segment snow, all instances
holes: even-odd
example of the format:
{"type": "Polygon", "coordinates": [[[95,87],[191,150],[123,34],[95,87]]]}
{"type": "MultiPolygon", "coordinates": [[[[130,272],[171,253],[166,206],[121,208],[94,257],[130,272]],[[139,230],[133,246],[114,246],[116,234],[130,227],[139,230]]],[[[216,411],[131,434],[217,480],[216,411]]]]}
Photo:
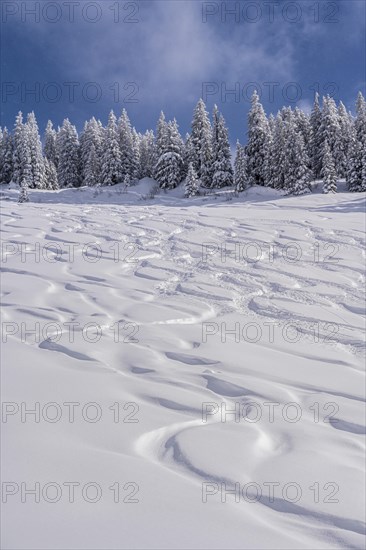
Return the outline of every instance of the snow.
{"type": "Polygon", "coordinates": [[[364,382],[363,365],[364,214],[365,194],[341,192],[330,196],[319,192],[299,197],[285,197],[278,191],[254,187],[237,197],[229,190],[184,200],[183,186],[149,199],[156,183],[146,178],[123,193],[123,185],[104,188],[98,196],[89,188],[29,192],[30,203],[17,205],[17,191],[3,185],[3,306],[2,385],[3,414],[2,479],[3,484],[2,547],[12,549],[115,549],[119,548],[302,549],[362,548],[364,544],[364,382]],[[23,490],[33,488],[40,483],[40,503],[23,490]],[[69,500],[69,482],[76,482],[74,503],[69,500]],[[40,406],[39,422],[23,408],[33,409],[40,406]],[[66,403],[76,403],[73,423],[66,403]],[[119,502],[114,502],[115,492],[117,482],[120,489],[119,502]],[[96,486],[101,492],[98,502],[93,502],[96,486]],[[73,338],[68,327],[77,322],[73,338]],[[100,411],[99,421],[89,421],[100,411]],[[39,247],[39,257],[30,254],[39,247]],[[49,421],[59,412],[59,421],[49,421]]]}

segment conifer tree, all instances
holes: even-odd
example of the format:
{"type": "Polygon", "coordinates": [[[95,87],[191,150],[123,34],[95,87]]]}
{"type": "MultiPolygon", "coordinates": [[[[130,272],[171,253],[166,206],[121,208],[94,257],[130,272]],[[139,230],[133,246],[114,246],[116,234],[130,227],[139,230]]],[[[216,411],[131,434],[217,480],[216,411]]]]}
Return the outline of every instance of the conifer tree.
{"type": "Polygon", "coordinates": [[[286,159],[287,159],[284,176],[284,186],[287,192],[294,195],[299,195],[311,192],[310,184],[311,180],[311,173],[309,169],[309,161],[305,146],[304,140],[301,133],[297,132],[294,124],[291,120],[288,124],[286,159]]]}
{"type": "Polygon", "coordinates": [[[8,184],[12,180],[13,168],[13,140],[11,135],[5,127],[2,133],[2,136],[0,148],[0,184],[8,184]]]}
{"type": "Polygon", "coordinates": [[[363,167],[363,163],[365,159],[365,149],[362,149],[362,145],[358,139],[358,138],[355,126],[351,131],[349,153],[348,162],[347,160],[346,179],[349,192],[361,192],[366,191],[366,180],[364,176],[365,175],[363,167]]]}
{"type": "Polygon", "coordinates": [[[192,122],[191,143],[191,161],[198,177],[204,187],[211,187],[212,183],[212,130],[207,110],[205,104],[201,98],[195,108],[192,122]]]}
{"type": "MultiPolygon", "coordinates": [[[[323,155],[326,150],[325,141],[327,141],[334,162],[336,162],[337,153],[337,149],[340,137],[340,129],[338,113],[334,99],[329,96],[323,97],[323,107],[320,127],[319,129],[321,144],[321,167],[323,164],[323,155]]],[[[335,163],[335,168],[337,171],[338,167],[335,163]]]]}
{"type": "Polygon", "coordinates": [[[185,197],[189,198],[195,196],[199,194],[199,181],[195,172],[192,162],[189,164],[187,176],[185,182],[185,197]]]}
{"type": "Polygon", "coordinates": [[[47,124],[44,136],[44,156],[50,161],[57,167],[58,160],[57,156],[56,135],[56,131],[54,130],[52,122],[49,120],[47,124]]]}
{"type": "Polygon", "coordinates": [[[58,163],[57,172],[59,185],[61,188],[68,187],[79,187],[80,183],[80,156],[78,135],[75,126],[72,125],[68,119],[65,119],[56,140],[57,146],[58,163]]]}
{"type": "Polygon", "coordinates": [[[236,154],[234,170],[235,175],[234,180],[235,187],[237,192],[241,192],[248,188],[247,161],[245,147],[243,146],[237,140],[236,149],[236,154]]]}
{"type": "Polygon", "coordinates": [[[20,189],[18,201],[19,205],[20,204],[24,203],[29,202],[28,188],[28,184],[26,180],[27,179],[23,179],[21,184],[20,189]]]}
{"type": "Polygon", "coordinates": [[[55,166],[53,162],[45,157],[44,161],[45,167],[45,188],[51,190],[57,190],[59,189],[57,177],[57,171],[55,166]]]}
{"type": "Polygon", "coordinates": [[[91,143],[89,152],[84,168],[84,184],[88,186],[95,186],[99,181],[101,176],[100,173],[100,163],[96,149],[94,143],[91,143]]]}
{"type": "Polygon", "coordinates": [[[319,95],[316,91],[314,103],[310,118],[311,133],[310,138],[310,162],[313,174],[315,179],[319,179],[321,175],[321,165],[322,161],[321,156],[322,141],[321,139],[320,128],[322,120],[322,112],[319,103],[319,95]]]}
{"type": "Polygon", "coordinates": [[[124,179],[125,175],[129,174],[133,179],[136,166],[134,162],[134,149],[133,136],[131,124],[126,110],[124,108],[118,123],[119,145],[120,149],[121,163],[121,171],[122,179],[124,179]]]}
{"type": "Polygon", "coordinates": [[[141,178],[147,177],[152,178],[154,173],[154,164],[156,156],[155,151],[155,141],[154,134],[152,130],[146,132],[140,139],[139,152],[139,172],[141,178]]]}
{"type": "Polygon", "coordinates": [[[94,181],[95,183],[101,179],[101,166],[102,150],[103,132],[100,125],[93,116],[89,121],[85,123],[83,132],[80,138],[80,147],[81,169],[83,181],[85,185],[92,185],[88,182],[94,181]],[[91,160],[90,157],[92,146],[94,146],[94,152],[91,160]],[[94,171],[93,176],[91,173],[91,163],[94,171]]]}
{"type": "Polygon", "coordinates": [[[231,154],[228,133],[224,118],[221,114],[214,112],[214,136],[212,158],[212,170],[213,174],[212,181],[212,187],[220,188],[233,185],[233,171],[231,163],[231,154]]]}
{"type": "Polygon", "coordinates": [[[142,177],[140,169],[140,147],[141,135],[139,135],[135,128],[132,128],[132,138],[133,142],[132,149],[131,166],[131,170],[130,177],[131,181],[139,181],[142,177]]]}
{"type": "Polygon", "coordinates": [[[351,123],[350,118],[343,103],[341,101],[338,108],[338,120],[340,129],[339,133],[337,137],[336,145],[334,155],[335,165],[337,168],[338,173],[341,178],[345,177],[346,173],[347,165],[347,161],[349,153],[351,130],[351,123]]]}
{"type": "MultiPolygon", "coordinates": [[[[29,147],[26,135],[25,126],[23,122],[23,117],[22,112],[19,112],[16,118],[13,140],[13,173],[12,180],[20,186],[23,180],[24,170],[24,166],[27,159],[28,151],[29,147]]],[[[28,180],[27,183],[33,183],[28,180]]]]}
{"type": "Polygon", "coordinates": [[[32,176],[32,183],[30,187],[41,189],[45,188],[45,171],[44,160],[42,150],[42,146],[39,134],[38,126],[34,112],[30,112],[27,117],[27,122],[25,128],[29,145],[32,176]]]}
{"type": "Polygon", "coordinates": [[[337,177],[335,165],[332,153],[327,140],[326,140],[323,147],[322,175],[323,179],[323,193],[333,193],[337,192],[337,177]]]}
{"type": "Polygon", "coordinates": [[[249,184],[251,185],[265,185],[265,161],[268,145],[268,136],[269,132],[267,119],[259,99],[258,93],[254,91],[251,102],[251,107],[248,119],[248,134],[247,157],[247,165],[249,184]]]}
{"type": "Polygon", "coordinates": [[[157,163],[155,170],[155,178],[162,189],[173,189],[182,181],[183,167],[183,160],[182,153],[183,143],[175,119],[166,125],[166,134],[164,134],[164,144],[165,150],[161,149],[162,153],[157,163]]]}
{"type": "Polygon", "coordinates": [[[122,174],[122,158],[119,144],[116,120],[115,114],[111,111],[109,116],[108,125],[106,129],[103,148],[102,167],[102,183],[106,186],[114,185],[122,181],[126,173],[122,174]]]}

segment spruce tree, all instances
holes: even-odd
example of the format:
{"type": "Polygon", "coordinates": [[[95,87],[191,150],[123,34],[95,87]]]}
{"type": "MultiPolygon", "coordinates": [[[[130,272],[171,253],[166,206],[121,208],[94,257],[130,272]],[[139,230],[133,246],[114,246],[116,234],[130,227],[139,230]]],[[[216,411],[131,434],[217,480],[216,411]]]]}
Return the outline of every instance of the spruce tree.
{"type": "Polygon", "coordinates": [[[236,149],[236,153],[234,171],[234,181],[235,187],[237,192],[241,192],[247,189],[249,184],[248,185],[247,164],[247,160],[245,148],[246,147],[242,146],[237,140],[236,149]]]}
{"type": "Polygon", "coordinates": [[[129,174],[126,174],[124,178],[123,184],[124,186],[125,192],[131,185],[131,178],[129,174]]]}
{"type": "Polygon", "coordinates": [[[329,145],[327,140],[326,140],[323,147],[323,151],[322,158],[323,156],[322,167],[323,189],[323,193],[337,193],[337,178],[336,169],[332,152],[329,145]]]}
{"type": "Polygon", "coordinates": [[[192,161],[189,165],[188,170],[187,176],[185,182],[185,197],[189,198],[194,196],[199,195],[199,181],[195,172],[192,161]]]}
{"type": "Polygon", "coordinates": [[[362,190],[366,190],[366,180],[364,176],[366,172],[365,160],[366,142],[366,102],[364,97],[360,91],[357,98],[356,111],[357,115],[355,121],[355,126],[356,136],[357,140],[360,145],[361,152],[360,152],[362,168],[361,169],[361,181],[362,179],[361,188],[362,190]]]}
{"type": "Polygon", "coordinates": [[[95,186],[98,182],[100,178],[100,161],[94,143],[91,143],[89,152],[84,168],[84,184],[88,186],[95,186]]]}
{"type": "Polygon", "coordinates": [[[93,116],[89,121],[85,123],[83,131],[80,138],[80,150],[81,166],[82,178],[85,185],[92,185],[87,181],[91,180],[95,182],[101,179],[101,166],[102,148],[103,132],[100,125],[93,116]],[[91,173],[90,154],[92,146],[94,147],[94,152],[92,161],[93,167],[93,176],[91,173]]]}
{"type": "Polygon", "coordinates": [[[231,161],[231,155],[228,132],[223,116],[214,113],[215,119],[214,130],[213,153],[212,157],[213,161],[212,166],[213,177],[212,178],[212,187],[220,188],[233,185],[233,171],[231,161]]]}
{"type": "Polygon", "coordinates": [[[133,136],[131,124],[126,110],[124,108],[118,123],[119,145],[120,151],[121,161],[121,175],[123,180],[126,174],[129,174],[132,179],[134,176],[134,171],[136,167],[134,163],[134,151],[133,136]]]}
{"type": "Polygon", "coordinates": [[[45,167],[45,188],[51,190],[57,190],[59,189],[57,177],[57,170],[53,162],[45,157],[44,161],[45,167]]]}
{"type": "Polygon", "coordinates": [[[205,103],[200,99],[197,104],[194,111],[192,123],[191,142],[191,161],[195,170],[195,171],[203,186],[209,188],[212,184],[212,129],[205,103]]]}
{"type": "Polygon", "coordinates": [[[42,189],[46,187],[45,180],[45,171],[44,160],[42,150],[42,146],[36,119],[34,112],[28,114],[26,126],[25,128],[29,145],[32,174],[32,183],[31,187],[42,189]]]}
{"type": "Polygon", "coordinates": [[[349,154],[347,163],[346,178],[347,185],[350,192],[361,192],[366,191],[366,180],[363,165],[365,158],[365,148],[363,148],[361,143],[358,139],[358,137],[355,126],[351,131],[349,154]]]}
{"type": "MultiPolygon", "coordinates": [[[[23,117],[22,112],[19,112],[16,118],[14,131],[13,142],[13,174],[12,178],[14,182],[20,186],[23,180],[24,170],[24,166],[27,159],[29,145],[27,140],[25,126],[23,122],[23,117]]],[[[28,179],[27,183],[32,185],[32,182],[28,179]]],[[[29,178],[29,173],[26,177],[29,178]]]]}
{"type": "Polygon", "coordinates": [[[335,164],[337,168],[339,176],[342,178],[346,176],[347,165],[347,161],[349,153],[351,130],[351,123],[350,118],[343,103],[341,101],[338,108],[338,120],[340,131],[337,137],[336,145],[334,155],[335,164]]]}
{"type": "Polygon", "coordinates": [[[0,150],[0,184],[8,184],[12,180],[13,168],[13,140],[11,135],[5,126],[2,135],[0,150]]]}
{"type": "Polygon", "coordinates": [[[286,157],[286,146],[287,138],[286,136],[287,128],[280,111],[275,118],[275,124],[272,138],[270,142],[265,160],[265,169],[266,185],[275,189],[284,189],[285,183],[286,157]]]}
{"type": "Polygon", "coordinates": [[[29,202],[28,188],[28,184],[26,179],[23,179],[21,184],[20,189],[18,200],[18,204],[29,202]]]}
{"type": "MultiPolygon", "coordinates": [[[[326,149],[325,142],[327,141],[331,153],[333,158],[333,162],[336,162],[337,154],[337,148],[339,148],[340,135],[341,129],[340,129],[338,113],[334,99],[329,96],[323,97],[323,107],[320,127],[319,129],[321,144],[321,167],[323,164],[323,155],[326,149]]],[[[335,168],[338,172],[338,167],[336,163],[335,168]]]]}
{"type": "Polygon", "coordinates": [[[322,112],[319,103],[319,95],[316,91],[314,103],[310,118],[310,125],[311,129],[309,149],[310,149],[310,162],[313,174],[315,179],[319,179],[321,175],[321,164],[322,160],[321,157],[322,143],[320,131],[320,128],[322,120],[322,112]]]}
{"type": "Polygon", "coordinates": [[[62,188],[69,187],[79,187],[80,183],[80,156],[78,135],[75,126],[72,125],[68,119],[65,119],[59,133],[56,141],[57,145],[58,165],[57,170],[59,186],[62,188]]]}
{"type": "Polygon", "coordinates": [[[297,132],[301,133],[303,138],[305,147],[309,160],[309,167],[311,170],[311,125],[309,116],[297,107],[296,107],[294,111],[294,119],[295,127],[297,132]]]}
{"type": "Polygon", "coordinates": [[[248,120],[248,134],[247,157],[247,165],[249,184],[251,185],[265,185],[265,161],[268,145],[268,136],[269,132],[267,119],[259,99],[258,93],[255,91],[252,97],[248,120]]]}
{"type": "Polygon", "coordinates": [[[311,173],[309,167],[309,161],[303,137],[301,133],[297,131],[293,121],[288,121],[288,125],[286,159],[287,159],[284,176],[284,186],[288,194],[301,195],[310,192],[311,173]]]}
{"type": "Polygon", "coordinates": [[[141,178],[147,177],[149,178],[153,178],[154,171],[155,153],[155,140],[153,131],[148,131],[140,138],[139,151],[139,172],[141,178]]]}
{"type": "Polygon", "coordinates": [[[122,174],[122,158],[119,144],[116,120],[115,114],[111,111],[109,116],[108,125],[106,129],[104,140],[102,162],[102,183],[106,186],[114,185],[121,182],[126,174],[122,174]]]}
{"type": "Polygon", "coordinates": [[[140,167],[140,143],[142,136],[137,132],[135,128],[132,128],[132,137],[133,143],[132,147],[131,166],[130,180],[135,182],[139,181],[142,177],[140,167]]]}
{"type": "Polygon", "coordinates": [[[54,130],[52,122],[49,120],[47,124],[44,136],[44,156],[50,161],[57,167],[58,161],[57,155],[56,136],[56,131],[54,130]]]}
{"type": "Polygon", "coordinates": [[[172,120],[166,126],[166,134],[164,134],[164,145],[165,149],[160,149],[162,153],[155,168],[155,178],[159,185],[163,189],[173,189],[182,181],[183,171],[183,159],[182,154],[183,144],[176,121],[172,120]]]}

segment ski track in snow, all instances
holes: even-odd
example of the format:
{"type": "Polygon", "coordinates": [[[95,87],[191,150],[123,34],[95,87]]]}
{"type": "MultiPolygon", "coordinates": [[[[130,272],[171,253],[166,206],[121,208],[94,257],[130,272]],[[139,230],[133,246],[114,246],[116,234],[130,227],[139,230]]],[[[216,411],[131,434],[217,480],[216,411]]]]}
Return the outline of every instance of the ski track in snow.
{"type": "Polygon", "coordinates": [[[57,342],[44,338],[21,343],[19,333],[9,337],[3,351],[8,364],[3,375],[6,401],[99,402],[106,409],[116,401],[138,403],[141,415],[138,424],[59,425],[6,424],[15,431],[5,458],[5,479],[59,479],[59,470],[73,479],[83,475],[71,459],[76,454],[83,463],[87,478],[140,482],[143,505],[118,511],[115,504],[79,505],[78,522],[66,533],[62,517],[74,521],[69,503],[55,515],[51,505],[42,507],[42,522],[48,525],[41,537],[28,526],[41,520],[36,506],[8,505],[7,548],[21,547],[27,539],[27,548],[132,548],[363,548],[364,540],[364,380],[364,267],[363,212],[345,208],[355,195],[340,194],[336,197],[316,196],[206,205],[160,202],[125,204],[33,204],[19,206],[9,201],[3,206],[3,239],[5,243],[62,247],[53,262],[9,254],[2,268],[3,321],[21,323],[98,323],[104,332],[98,343],[85,342],[78,327],[71,343],[65,329],[57,342]],[[303,496],[297,503],[284,499],[280,489],[273,500],[264,492],[258,503],[236,502],[229,494],[225,505],[216,494],[205,505],[201,500],[203,481],[233,489],[237,484],[275,482],[298,482],[303,496]],[[202,404],[210,401],[231,410],[238,403],[253,412],[253,402],[262,407],[263,417],[259,422],[235,421],[232,414],[222,423],[219,412],[202,422],[202,404]],[[223,341],[220,332],[202,339],[203,323],[226,324],[228,330],[254,322],[262,333],[257,342],[235,341],[232,333],[223,341]],[[264,403],[277,402],[276,412],[292,401],[302,409],[300,422],[285,422],[279,411],[271,423],[264,403]],[[339,503],[324,502],[327,491],[317,503],[308,487],[315,482],[339,484],[339,503]],[[119,321],[138,327],[132,341],[114,343],[111,326],[119,321]],[[99,243],[102,256],[94,262],[83,259],[80,250],[87,243],[99,243]],[[328,422],[314,422],[314,402],[331,415],[333,402],[338,409],[328,422]],[[299,342],[286,341],[282,333],[287,323],[298,323],[299,342]],[[204,262],[202,243],[220,248],[204,262]],[[234,255],[237,244],[248,245],[246,259],[234,255]],[[282,254],[287,244],[289,254],[300,251],[297,261],[286,261],[282,254]],[[75,259],[71,262],[64,243],[75,244],[75,259]],[[114,244],[120,242],[120,261],[113,261],[114,244]],[[23,457],[34,444],[34,454],[27,460],[23,457]],[[274,327],[273,339],[269,337],[269,325],[274,327]],[[24,535],[17,527],[24,520],[24,535]],[[261,255],[257,262],[253,259],[258,249],[261,255]]]}

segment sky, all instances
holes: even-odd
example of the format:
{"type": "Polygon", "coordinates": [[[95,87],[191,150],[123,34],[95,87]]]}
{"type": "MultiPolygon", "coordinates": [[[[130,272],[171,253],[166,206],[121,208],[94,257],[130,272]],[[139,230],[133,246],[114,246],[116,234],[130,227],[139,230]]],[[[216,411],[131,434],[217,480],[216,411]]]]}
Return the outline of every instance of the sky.
{"type": "Polygon", "coordinates": [[[366,79],[365,0],[319,0],[287,1],[281,0],[208,2],[180,0],[118,1],[114,0],[86,1],[82,0],[28,1],[1,0],[1,125],[12,129],[17,112],[35,112],[42,133],[49,118],[57,128],[67,116],[81,131],[84,121],[94,116],[106,123],[109,111],[113,109],[118,117],[124,107],[138,131],[154,129],[161,109],[168,119],[176,117],[183,135],[189,131],[194,107],[200,96],[204,99],[210,112],[216,103],[228,123],[231,144],[246,142],[247,118],[252,91],[257,88],[266,113],[275,113],[284,105],[298,106],[309,112],[316,90],[322,95],[329,94],[353,111],[358,90],[365,94],[366,79]]]}

